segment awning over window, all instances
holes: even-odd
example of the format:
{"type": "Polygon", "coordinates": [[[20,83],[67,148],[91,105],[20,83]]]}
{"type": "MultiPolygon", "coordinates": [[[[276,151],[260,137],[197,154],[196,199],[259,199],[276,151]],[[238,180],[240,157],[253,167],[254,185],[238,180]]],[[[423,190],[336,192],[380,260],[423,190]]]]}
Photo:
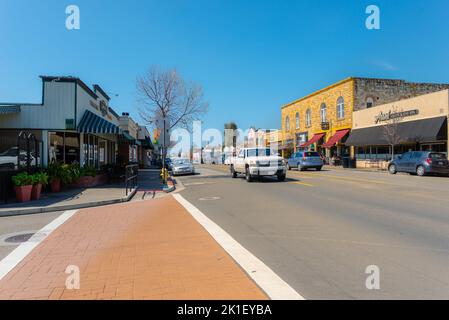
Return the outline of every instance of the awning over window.
{"type": "Polygon", "coordinates": [[[445,116],[435,118],[398,123],[396,129],[393,129],[390,125],[390,130],[386,131],[385,126],[379,126],[353,130],[345,143],[346,145],[357,146],[365,146],[388,145],[393,135],[391,132],[395,132],[394,136],[397,136],[395,144],[404,144],[428,142],[447,140],[447,119],[445,116]]]}
{"type": "Polygon", "coordinates": [[[142,147],[146,149],[149,149],[154,150],[154,147],[152,143],[150,138],[146,138],[145,140],[140,140],[141,142],[142,147]]]}
{"type": "Polygon", "coordinates": [[[315,134],[309,141],[301,145],[300,147],[303,148],[307,147],[319,141],[325,134],[323,133],[318,133],[320,134],[315,134]]]}
{"type": "Polygon", "coordinates": [[[345,129],[347,130],[341,130],[336,132],[335,135],[330,138],[327,143],[323,144],[322,147],[328,148],[332,147],[341,140],[349,133],[350,129],[345,129]]]}
{"type": "Polygon", "coordinates": [[[10,114],[19,113],[21,110],[20,106],[18,105],[0,105],[0,114],[10,114]]]}
{"type": "Polygon", "coordinates": [[[77,127],[78,132],[83,133],[109,134],[120,134],[121,132],[120,128],[114,124],[89,111],[85,111],[85,112],[80,122],[77,127]]]}

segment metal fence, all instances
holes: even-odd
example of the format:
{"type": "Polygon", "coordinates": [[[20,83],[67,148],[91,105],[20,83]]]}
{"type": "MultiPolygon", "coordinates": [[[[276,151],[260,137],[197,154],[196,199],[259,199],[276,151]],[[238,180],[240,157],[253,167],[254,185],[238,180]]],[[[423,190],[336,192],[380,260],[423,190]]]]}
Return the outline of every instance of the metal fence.
{"type": "Polygon", "coordinates": [[[126,196],[128,196],[129,192],[136,188],[138,184],[138,176],[139,166],[137,165],[127,165],[125,169],[125,180],[126,196]]]}

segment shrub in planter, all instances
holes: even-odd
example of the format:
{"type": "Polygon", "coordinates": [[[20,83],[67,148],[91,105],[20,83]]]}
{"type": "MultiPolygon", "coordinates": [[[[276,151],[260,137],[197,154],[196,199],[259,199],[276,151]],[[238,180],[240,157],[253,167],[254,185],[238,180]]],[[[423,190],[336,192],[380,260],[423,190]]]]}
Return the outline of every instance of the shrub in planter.
{"type": "Polygon", "coordinates": [[[49,175],[51,188],[53,192],[59,192],[61,189],[61,185],[62,183],[67,185],[71,183],[73,180],[73,175],[72,168],[70,165],[56,163],[52,164],[48,167],[48,173],[49,175]]]}
{"type": "Polygon", "coordinates": [[[33,186],[33,181],[32,176],[28,175],[28,173],[26,172],[22,172],[12,177],[12,183],[13,181],[17,201],[22,202],[27,202],[31,200],[31,194],[33,186]]]}
{"type": "Polygon", "coordinates": [[[77,187],[81,188],[85,188],[95,186],[96,182],[97,171],[95,167],[88,166],[84,166],[86,167],[80,168],[78,166],[78,171],[74,178],[73,184],[77,187]]]}
{"type": "Polygon", "coordinates": [[[41,172],[33,175],[32,174],[33,184],[32,194],[31,196],[32,200],[39,200],[41,196],[42,188],[44,186],[48,184],[49,177],[48,177],[47,173],[43,172],[41,172]]]}

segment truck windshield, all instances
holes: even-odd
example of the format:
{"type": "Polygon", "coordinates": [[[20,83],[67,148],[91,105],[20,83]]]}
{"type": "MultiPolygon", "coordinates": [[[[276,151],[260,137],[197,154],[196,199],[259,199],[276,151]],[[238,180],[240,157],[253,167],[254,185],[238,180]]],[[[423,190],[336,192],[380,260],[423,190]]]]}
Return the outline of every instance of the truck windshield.
{"type": "Polygon", "coordinates": [[[247,154],[248,157],[254,157],[267,156],[274,155],[274,153],[272,150],[267,148],[268,149],[248,149],[247,154]]]}

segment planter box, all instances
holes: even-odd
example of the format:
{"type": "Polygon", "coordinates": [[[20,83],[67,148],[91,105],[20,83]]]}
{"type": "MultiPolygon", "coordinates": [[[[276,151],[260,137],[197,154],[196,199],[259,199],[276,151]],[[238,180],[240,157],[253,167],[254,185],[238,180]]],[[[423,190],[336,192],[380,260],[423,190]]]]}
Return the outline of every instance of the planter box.
{"type": "Polygon", "coordinates": [[[14,187],[16,195],[16,198],[18,202],[29,202],[31,199],[31,195],[33,187],[32,185],[27,185],[29,186],[16,186],[14,187]]]}
{"type": "Polygon", "coordinates": [[[43,185],[41,184],[35,184],[34,186],[33,184],[32,192],[31,196],[32,200],[40,200],[41,196],[42,189],[43,185]]]}
{"type": "Polygon", "coordinates": [[[100,174],[94,177],[89,176],[85,176],[81,177],[74,181],[72,185],[75,187],[80,188],[90,188],[101,185],[106,184],[108,181],[108,175],[106,174],[100,174]]]}

